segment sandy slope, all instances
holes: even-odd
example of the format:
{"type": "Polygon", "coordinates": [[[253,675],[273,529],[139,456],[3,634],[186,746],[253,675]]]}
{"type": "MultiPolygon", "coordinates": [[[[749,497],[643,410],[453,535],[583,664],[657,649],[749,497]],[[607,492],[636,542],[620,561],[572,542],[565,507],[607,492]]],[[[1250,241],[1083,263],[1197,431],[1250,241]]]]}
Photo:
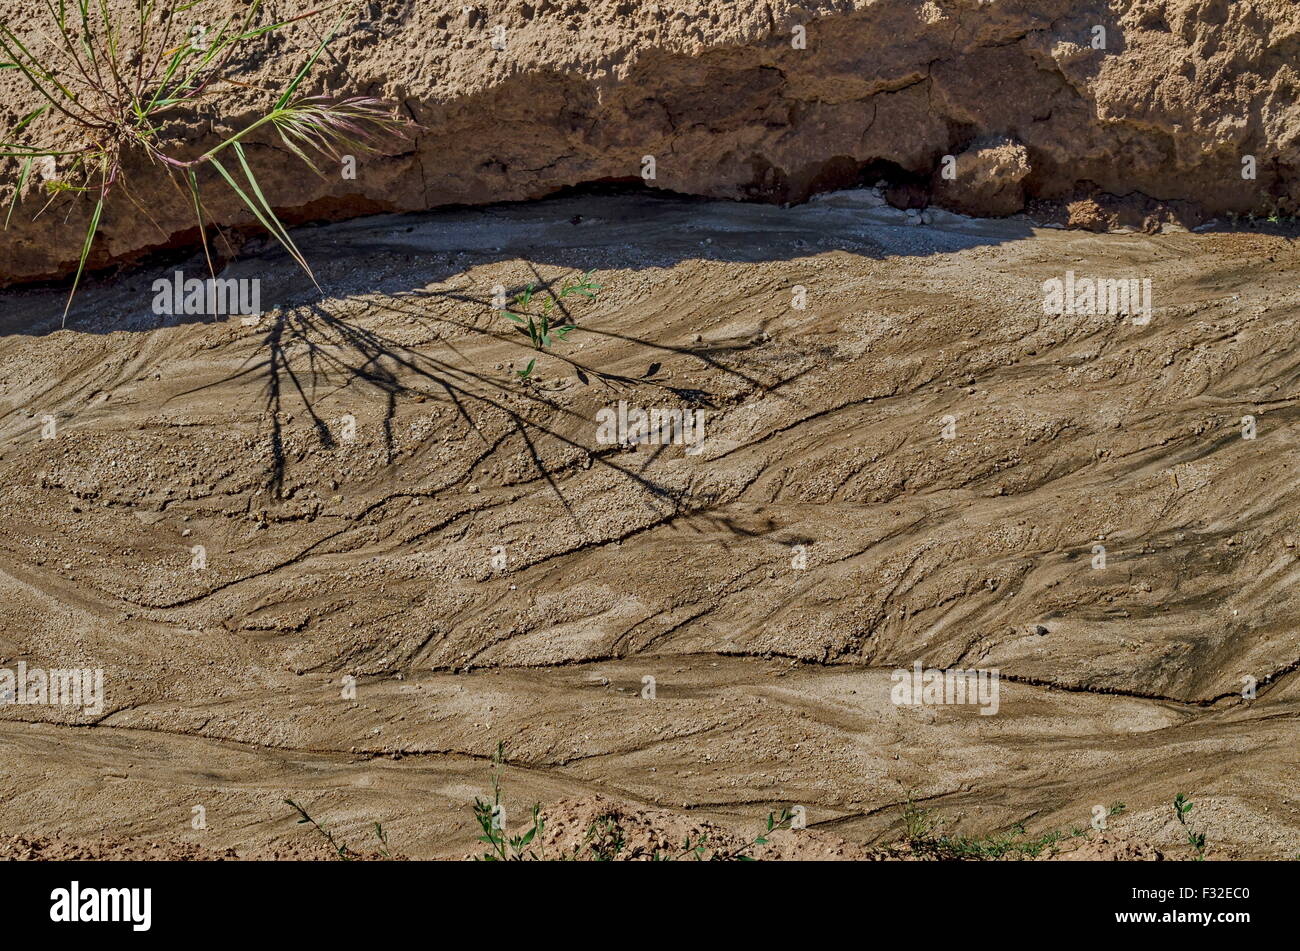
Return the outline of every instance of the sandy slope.
{"type": "Polygon", "coordinates": [[[1193,797],[1215,855],[1292,857],[1299,852],[1295,505],[1297,253],[1291,238],[1261,234],[1092,235],[946,217],[920,227],[858,192],[793,209],[587,195],[525,206],[358,221],[302,233],[326,298],[272,250],[246,257],[223,276],[260,277],[267,316],[256,326],[153,315],[151,281],[174,270],[164,263],[86,289],[64,331],[58,291],[7,291],[0,306],[0,506],[0,664],[105,667],[108,706],[97,718],[55,707],[0,707],[0,830],[84,838],[148,838],[251,850],[298,841],[284,797],[300,799],[359,843],[375,819],[413,857],[465,855],[473,840],[469,800],[486,790],[496,740],[508,742],[507,805],[520,820],[531,802],[597,795],[749,829],[774,806],[805,804],[811,825],[857,844],[893,839],[908,792],[966,833],[1088,825],[1094,805],[1126,802],[1125,828],[1177,858],[1181,838],[1167,805],[1177,791],[1193,797]],[[490,303],[494,286],[557,279],[593,267],[605,290],[571,310],[581,329],[539,361],[533,386],[511,380],[532,354],[490,303]],[[1065,273],[1153,278],[1155,313],[1146,327],[1113,316],[1044,316],[1040,282],[1065,273]],[[621,399],[645,407],[697,407],[707,412],[704,449],[598,446],[595,413],[621,399]],[[915,662],[1002,670],[1001,708],[894,706],[889,671],[915,662]],[[356,701],[340,698],[340,678],[359,677],[356,701]],[[1258,699],[1241,700],[1242,677],[1259,680],[1258,699]],[[205,806],[208,829],[191,830],[192,806],[205,806]],[[57,438],[40,439],[43,415],[57,417],[57,438]],[[193,545],[206,546],[207,568],[190,569],[193,545]],[[793,285],[807,288],[807,309],[791,308],[793,285]],[[1257,418],[1257,439],[1240,436],[1245,414],[1257,418]],[[1107,568],[1090,566],[1096,544],[1107,546],[1107,568]]]}

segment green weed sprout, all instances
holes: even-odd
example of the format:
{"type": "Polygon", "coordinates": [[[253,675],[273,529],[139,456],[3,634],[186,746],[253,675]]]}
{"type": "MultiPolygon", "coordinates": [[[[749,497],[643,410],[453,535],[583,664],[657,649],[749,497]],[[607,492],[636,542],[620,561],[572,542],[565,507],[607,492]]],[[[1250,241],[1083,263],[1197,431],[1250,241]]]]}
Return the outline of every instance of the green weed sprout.
{"type": "Polygon", "coordinates": [[[1195,805],[1183,793],[1178,793],[1173,802],[1173,806],[1176,817],[1184,829],[1188,843],[1197,853],[1197,861],[1204,861],[1207,843],[1206,834],[1202,832],[1197,832],[1189,823],[1187,818],[1195,805]]]}
{"type": "Polygon", "coordinates": [[[501,775],[504,764],[505,744],[499,741],[493,757],[493,796],[490,801],[476,796],[473,806],[475,817],[483,833],[477,840],[488,845],[490,849],[477,858],[481,861],[515,861],[545,857],[533,853],[529,847],[536,838],[539,848],[542,844],[541,836],[544,830],[544,820],[540,816],[540,804],[534,804],[532,811],[532,826],[525,832],[511,837],[504,828],[501,807],[501,775]]]}
{"type": "MultiPolygon", "coordinates": [[[[594,299],[602,286],[592,280],[593,270],[588,270],[575,281],[564,281],[558,294],[548,290],[543,292],[540,310],[531,310],[537,285],[531,283],[514,298],[512,305],[505,310],[506,315],[529,340],[534,350],[543,351],[556,342],[564,341],[569,333],[577,328],[559,306],[560,301],[573,295],[579,295],[588,299],[594,299]]],[[[530,377],[536,363],[534,357],[523,371],[516,371],[516,375],[525,381],[530,377]]]]}
{"type": "Polygon", "coordinates": [[[341,15],[265,114],[194,159],[179,159],[162,131],[164,123],[203,102],[218,101],[243,84],[225,75],[234,57],[250,41],[322,12],[322,7],[270,25],[253,26],[261,1],[255,0],[242,17],[227,14],[211,32],[188,19],[208,0],[135,0],[133,12],[110,12],[108,0],[42,0],[48,21],[25,41],[7,20],[0,23],[0,70],[18,70],[42,103],[19,119],[0,143],[0,157],[20,161],[19,177],[5,222],[6,227],[37,162],[55,173],[43,185],[50,197],[37,216],[60,194],[87,195],[95,201],[63,319],[64,325],[101,223],[108,195],[119,188],[136,209],[152,220],[146,207],[130,192],[125,172],[128,156],[140,155],[161,166],[189,192],[210,270],[212,266],[197,173],[208,165],[315,282],[311,268],[272,209],[248,161],[243,142],[263,126],[273,128],[286,148],[319,174],[309,155],[314,153],[338,160],[341,151],[372,152],[380,135],[404,136],[408,123],[397,118],[383,101],[369,97],[344,98],[297,97],[299,88],[346,18],[341,15]],[[60,116],[78,131],[81,144],[61,149],[28,141],[33,123],[47,114],[60,116]]]}
{"type": "MultiPolygon", "coordinates": [[[[346,843],[338,841],[329,829],[310,815],[304,807],[292,799],[284,799],[284,803],[291,806],[299,815],[298,824],[309,824],[328,844],[340,860],[350,861],[359,856],[346,843]]],[[[387,859],[391,859],[387,834],[378,821],[373,823],[375,835],[379,843],[378,853],[387,859]]]]}

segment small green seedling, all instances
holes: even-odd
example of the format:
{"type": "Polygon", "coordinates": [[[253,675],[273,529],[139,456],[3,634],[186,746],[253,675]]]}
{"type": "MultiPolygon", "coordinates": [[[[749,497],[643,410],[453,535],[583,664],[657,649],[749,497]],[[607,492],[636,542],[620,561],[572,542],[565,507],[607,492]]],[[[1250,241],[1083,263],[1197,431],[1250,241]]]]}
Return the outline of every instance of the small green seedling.
{"type": "Polygon", "coordinates": [[[488,851],[477,857],[478,861],[517,861],[529,859],[544,859],[544,854],[532,850],[531,846],[535,839],[540,851],[545,822],[540,815],[540,804],[534,804],[532,811],[532,825],[526,832],[511,837],[505,829],[501,817],[501,776],[504,764],[505,743],[499,741],[493,759],[492,800],[476,797],[473,806],[474,815],[483,833],[477,840],[491,846],[488,851]]]}
{"type": "Polygon", "coordinates": [[[778,814],[769,811],[767,819],[767,826],[766,833],[757,837],[748,845],[744,846],[734,854],[737,859],[743,861],[755,861],[754,856],[746,854],[749,850],[756,846],[766,845],[769,840],[767,836],[778,830],[791,827],[793,822],[794,812],[787,806],[778,814]]]}
{"type": "MultiPolygon", "coordinates": [[[[315,831],[323,837],[340,860],[350,861],[359,856],[344,843],[337,840],[333,834],[324,824],[320,823],[308,813],[306,809],[295,801],[290,799],[284,799],[284,803],[290,805],[299,815],[298,824],[311,824],[315,831]]],[[[392,858],[388,845],[388,837],[381,824],[377,820],[374,824],[375,835],[379,842],[379,853],[385,858],[392,858]]]]}
{"type": "MultiPolygon", "coordinates": [[[[536,285],[531,283],[514,297],[512,304],[504,313],[528,339],[534,350],[544,351],[556,343],[565,341],[568,335],[577,328],[559,306],[560,301],[574,295],[593,300],[602,286],[591,279],[594,271],[588,270],[575,281],[566,280],[558,293],[547,290],[538,295],[536,285]],[[534,298],[540,296],[540,308],[534,308],[534,298]]],[[[516,371],[516,375],[524,381],[530,377],[536,361],[535,357],[524,371],[516,371]]]]}
{"type": "Polygon", "coordinates": [[[1173,806],[1177,819],[1184,828],[1188,843],[1197,852],[1197,861],[1204,861],[1207,841],[1205,833],[1195,831],[1190,825],[1187,818],[1195,805],[1183,793],[1178,793],[1173,802],[1173,806]]]}

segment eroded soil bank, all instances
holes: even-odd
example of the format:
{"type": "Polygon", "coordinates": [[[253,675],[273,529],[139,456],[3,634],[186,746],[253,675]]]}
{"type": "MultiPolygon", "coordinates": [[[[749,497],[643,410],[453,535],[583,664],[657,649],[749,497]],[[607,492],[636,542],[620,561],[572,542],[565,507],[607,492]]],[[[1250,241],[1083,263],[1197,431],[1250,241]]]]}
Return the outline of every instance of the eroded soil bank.
{"type": "MultiPolygon", "coordinates": [[[[652,188],[692,195],[783,203],[885,177],[899,186],[899,203],[935,203],[970,214],[1007,215],[1028,205],[1088,228],[1120,224],[1151,229],[1172,218],[1190,226],[1224,213],[1296,215],[1300,204],[1300,7],[1289,0],[1127,0],[807,0],[736,0],[583,0],[406,0],[367,4],[344,26],[303,92],[384,97],[421,127],[410,141],[388,141],[381,156],[359,156],[355,179],[333,162],[315,177],[270,133],[249,139],[249,158],[271,202],[290,222],[527,199],[588,182],[641,180],[653,160],[652,188]],[[945,155],[954,159],[955,178],[944,178],[945,155]]],[[[319,15],[253,41],[231,64],[230,79],[195,108],[170,114],[162,136],[180,159],[194,158],[262,115],[326,31],[331,19],[319,15]]],[[[192,199],[152,162],[137,156],[109,200],[90,262],[101,267],[161,247],[197,244],[192,199]]],[[[93,202],[66,204],[34,221],[48,177],[59,181],[66,167],[29,177],[19,212],[0,238],[0,284],[64,275],[76,268],[93,202]]],[[[203,177],[209,222],[240,227],[257,224],[208,167],[203,177]]],[[[0,129],[8,129],[41,102],[14,70],[0,71],[0,129]]],[[[0,0],[0,13],[40,52],[52,41],[40,10],[18,0],[0,0]]],[[[24,141],[73,149],[86,139],[51,112],[24,131],[24,141]]],[[[216,0],[181,14],[189,31],[248,9],[238,0],[216,0]]],[[[290,18],[315,6],[305,0],[267,3],[262,21],[290,18]]],[[[16,160],[0,166],[0,200],[7,201],[20,173],[16,160]]]]}
{"type": "Polygon", "coordinates": [[[381,217],[298,232],[325,297],[278,251],[252,247],[222,277],[261,279],[262,319],[158,317],[151,283],[177,269],[203,277],[197,257],[88,284],[62,330],[62,290],[8,290],[0,303],[0,506],[0,667],[104,668],[105,709],[0,705],[0,830],[14,834],[172,842],[251,853],[306,848],[285,797],[301,802],[358,845],[379,820],[402,855],[460,857],[475,848],[471,799],[488,791],[492,750],[507,741],[507,815],[521,822],[532,802],[596,796],[751,833],[772,808],[803,804],[811,827],[860,847],[896,839],[909,796],[968,834],[1088,826],[1095,806],[1125,802],[1124,830],[1176,858],[1190,854],[1168,804],[1180,792],[1194,799],[1214,857],[1291,857],[1300,852],[1297,726],[1297,307],[1295,235],[1244,232],[1100,235],[938,215],[926,226],[858,191],[791,208],[595,194],[469,211],[381,217]],[[593,268],[597,299],[563,301],[579,328],[540,357],[492,303],[498,289],[559,283],[593,268]],[[890,672],[914,664],[1000,670],[999,707],[895,705],[890,672]],[[1043,283],[1075,275],[1152,280],[1152,317],[1043,313],[1043,283]],[[701,448],[599,443],[597,414],[618,405],[703,412],[701,448]]]}

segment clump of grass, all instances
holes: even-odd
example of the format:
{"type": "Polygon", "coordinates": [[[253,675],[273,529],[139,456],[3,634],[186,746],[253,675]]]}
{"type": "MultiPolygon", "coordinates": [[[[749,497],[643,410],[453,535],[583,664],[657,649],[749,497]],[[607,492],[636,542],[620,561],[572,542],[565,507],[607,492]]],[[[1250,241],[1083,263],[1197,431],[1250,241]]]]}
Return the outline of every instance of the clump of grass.
{"type": "Polygon", "coordinates": [[[374,824],[374,829],[376,837],[379,842],[378,852],[386,859],[392,859],[388,844],[388,838],[387,834],[380,823],[377,820],[374,824]]]}
{"type": "MultiPolygon", "coordinates": [[[[964,860],[993,861],[1011,858],[1016,859],[1036,858],[1045,851],[1054,851],[1059,843],[1071,838],[1086,837],[1090,831],[1077,826],[1069,830],[1051,830],[1036,837],[1026,837],[1024,826],[1019,824],[1004,832],[976,837],[953,835],[944,831],[944,823],[930,810],[917,806],[910,791],[903,807],[903,842],[912,853],[939,860],[964,860]]],[[[1127,808],[1121,801],[1109,806],[1108,814],[1115,817],[1127,808]]]]}
{"type": "Polygon", "coordinates": [[[923,844],[932,841],[939,832],[942,824],[934,815],[931,810],[918,806],[913,799],[913,791],[909,791],[903,811],[904,833],[904,841],[911,845],[923,844]]]}
{"type": "MultiPolygon", "coordinates": [[[[505,757],[505,744],[499,740],[493,757],[492,798],[475,797],[473,811],[482,833],[477,840],[489,846],[488,850],[475,858],[479,861],[506,861],[545,860],[543,836],[545,824],[538,802],[531,807],[531,823],[523,832],[512,836],[506,831],[501,804],[501,779],[505,757]]],[[[794,815],[787,807],[779,813],[769,813],[765,831],[749,841],[732,847],[714,847],[710,835],[705,833],[695,837],[687,836],[680,851],[655,852],[649,857],[656,862],[692,859],[699,861],[753,861],[752,849],[767,843],[772,832],[792,825],[794,815]]],[[[627,843],[622,827],[616,815],[608,813],[597,817],[589,826],[581,843],[556,858],[562,861],[574,861],[586,858],[596,861],[615,861],[623,856],[627,843]]]]}
{"type": "Polygon", "coordinates": [[[765,833],[761,833],[752,840],[735,847],[722,849],[714,848],[710,851],[711,837],[706,833],[694,840],[687,836],[681,852],[672,855],[662,856],[656,852],[655,860],[669,860],[690,857],[697,861],[756,861],[756,857],[749,853],[755,848],[768,843],[768,835],[775,831],[790,827],[793,820],[793,811],[787,807],[778,814],[772,811],[768,814],[765,833]]]}
{"type": "Polygon", "coordinates": [[[103,220],[107,197],[119,188],[137,210],[152,220],[147,207],[129,188],[126,170],[129,158],[141,156],[166,169],[174,182],[188,192],[211,269],[198,173],[209,166],[314,281],[311,269],[263,192],[245,153],[244,140],[263,127],[273,128],[286,148],[318,173],[312,154],[338,159],[341,151],[372,152],[380,135],[404,135],[405,126],[382,101],[368,97],[333,99],[297,96],[299,87],[345,20],[341,15],[308,58],[283,87],[273,106],[263,115],[195,158],[182,159],[164,133],[164,124],[189,113],[201,102],[219,102],[243,85],[227,76],[233,59],[255,39],[322,12],[319,8],[284,21],[255,26],[261,0],[254,0],[242,17],[226,15],[212,31],[199,30],[193,14],[211,0],[135,0],[134,9],[122,14],[109,10],[109,0],[43,0],[47,21],[23,38],[8,21],[0,21],[0,70],[16,69],[39,96],[42,105],[21,117],[0,143],[0,158],[18,159],[21,169],[6,225],[34,169],[55,170],[43,184],[51,202],[60,195],[87,196],[94,203],[63,320],[67,315],[103,220]],[[75,130],[81,142],[62,149],[30,140],[33,124],[47,114],[62,116],[75,130]]]}
{"type": "MultiPolygon", "coordinates": [[[[305,808],[293,800],[285,798],[284,803],[296,810],[300,817],[298,824],[309,824],[328,844],[340,860],[349,861],[359,857],[359,853],[354,852],[343,842],[339,841],[327,827],[311,816],[305,808]]],[[[374,822],[374,831],[379,843],[378,852],[385,858],[391,858],[387,834],[379,822],[374,822]]]]}
{"type": "MultiPolygon", "coordinates": [[[[594,299],[602,286],[592,280],[593,270],[588,270],[575,281],[565,280],[558,294],[546,288],[538,295],[535,283],[531,283],[514,297],[504,313],[529,340],[534,350],[544,351],[555,342],[563,342],[576,327],[560,302],[573,295],[579,295],[587,299],[594,299]],[[534,302],[535,296],[540,298],[540,310],[534,302]]],[[[535,366],[537,358],[533,358],[523,371],[515,371],[519,379],[528,380],[535,366]]]]}
{"type": "Polygon", "coordinates": [[[1277,226],[1285,222],[1294,223],[1295,202],[1289,203],[1286,200],[1271,196],[1266,199],[1260,214],[1269,224],[1277,226]]]}
{"type": "Polygon", "coordinates": [[[1193,809],[1194,803],[1182,793],[1177,793],[1173,801],[1173,808],[1177,819],[1184,830],[1188,844],[1196,851],[1196,861],[1204,861],[1207,845],[1207,838],[1205,833],[1196,831],[1189,823],[1188,818],[1193,809]]]}
{"type": "Polygon", "coordinates": [[[1085,830],[1077,829],[1070,834],[1059,830],[1053,830],[1035,838],[1025,838],[1024,826],[1018,824],[1007,832],[973,838],[962,836],[943,836],[935,844],[939,854],[950,858],[981,860],[998,860],[1010,857],[1023,858],[1035,858],[1070,835],[1083,835],[1085,830]]]}
{"type": "Polygon", "coordinates": [[[482,861],[513,861],[544,858],[541,836],[544,830],[544,820],[540,815],[540,804],[534,804],[532,811],[532,826],[523,833],[511,837],[504,827],[504,815],[501,802],[501,777],[504,765],[505,753],[504,742],[499,741],[493,757],[492,800],[476,797],[473,806],[474,814],[483,834],[478,837],[478,841],[485,843],[491,848],[476,859],[482,861]],[[531,846],[536,839],[539,851],[535,853],[531,846]]]}
{"type": "Polygon", "coordinates": [[[615,861],[621,855],[626,844],[622,828],[614,815],[604,815],[597,818],[589,827],[585,835],[583,844],[578,851],[585,850],[596,861],[615,861]]]}

